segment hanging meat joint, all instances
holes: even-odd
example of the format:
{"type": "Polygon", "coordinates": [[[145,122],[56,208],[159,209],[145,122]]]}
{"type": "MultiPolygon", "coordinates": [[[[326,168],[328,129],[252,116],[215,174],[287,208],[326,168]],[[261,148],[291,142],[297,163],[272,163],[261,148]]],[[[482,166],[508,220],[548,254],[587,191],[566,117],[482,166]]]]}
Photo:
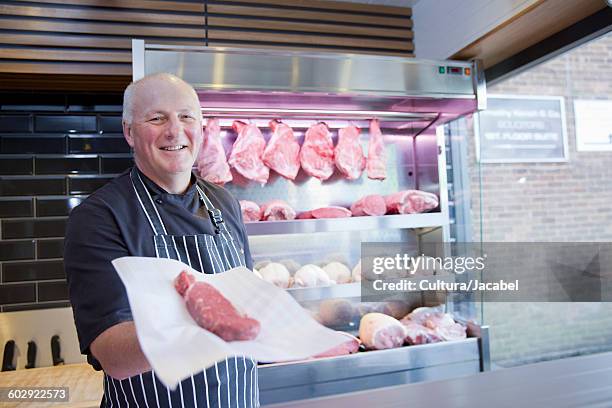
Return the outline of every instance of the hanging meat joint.
{"type": "Polygon", "coordinates": [[[366,164],[366,162],[361,145],[359,140],[360,136],[360,130],[356,126],[350,125],[339,130],[338,135],[338,142],[334,152],[334,158],[336,166],[345,177],[346,179],[353,180],[360,178],[366,164]]]}
{"type": "Polygon", "coordinates": [[[380,128],[378,119],[373,119],[370,123],[370,135],[368,148],[367,167],[367,175],[369,179],[383,180],[387,177],[386,165],[386,157],[384,144],[382,134],[380,128]]]}
{"type": "Polygon", "coordinates": [[[322,180],[328,179],[334,173],[334,150],[332,138],[327,125],[321,122],[311,126],[307,131],[300,153],[300,162],[302,167],[307,174],[322,180]]]}
{"type": "Polygon", "coordinates": [[[229,160],[229,164],[239,173],[246,178],[263,184],[267,182],[269,175],[269,169],[263,162],[262,157],[266,143],[264,138],[260,131],[255,124],[246,124],[240,121],[234,121],[232,127],[239,134],[232,148],[229,160]]]}
{"type": "Polygon", "coordinates": [[[269,124],[273,132],[273,134],[266,147],[263,154],[263,161],[266,166],[275,171],[284,177],[291,180],[295,180],[300,167],[300,162],[299,157],[300,147],[295,138],[291,127],[276,120],[272,120],[269,124]]]}
{"type": "Polygon", "coordinates": [[[197,168],[201,177],[205,180],[215,184],[222,185],[232,181],[232,175],[226,158],[226,154],[221,141],[220,132],[219,120],[215,118],[209,118],[204,133],[204,140],[197,159],[197,168]]]}

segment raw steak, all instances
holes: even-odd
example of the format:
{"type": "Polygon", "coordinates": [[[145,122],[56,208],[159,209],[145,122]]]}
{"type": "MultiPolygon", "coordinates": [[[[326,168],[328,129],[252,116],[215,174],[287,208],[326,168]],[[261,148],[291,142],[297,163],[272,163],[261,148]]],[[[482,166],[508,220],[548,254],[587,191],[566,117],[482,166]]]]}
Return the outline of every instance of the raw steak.
{"type": "Polygon", "coordinates": [[[227,162],[226,155],[220,137],[220,128],[218,119],[214,118],[209,118],[207,122],[206,128],[204,132],[204,140],[197,159],[197,168],[200,175],[203,179],[212,183],[222,185],[232,180],[230,168],[227,162]]]}
{"type": "Polygon", "coordinates": [[[334,159],[336,166],[345,177],[350,180],[354,180],[360,178],[363,171],[366,165],[366,162],[361,145],[359,141],[360,135],[359,136],[360,129],[350,124],[348,127],[340,129],[338,133],[338,142],[334,151],[334,159]]]}
{"type": "Polygon", "coordinates": [[[263,214],[262,219],[268,221],[287,220],[291,220],[295,219],[296,215],[295,211],[285,201],[279,200],[273,200],[269,202],[264,204],[263,204],[261,208],[263,214]]]}
{"type": "Polygon", "coordinates": [[[347,333],[339,332],[347,337],[347,341],[327,351],[320,354],[314,356],[315,358],[330,357],[352,354],[359,350],[360,343],[359,339],[347,333]]]}
{"type": "Polygon", "coordinates": [[[240,314],[230,302],[215,288],[211,285],[203,282],[196,282],[195,277],[186,271],[182,271],[174,281],[174,285],[179,294],[184,298],[189,313],[199,326],[211,332],[226,341],[251,340],[256,338],[260,330],[260,323],[256,320],[240,314]]]}
{"type": "Polygon", "coordinates": [[[373,195],[364,196],[353,204],[350,209],[354,217],[355,216],[364,216],[368,215],[373,216],[380,216],[385,214],[387,209],[384,197],[380,195],[373,195]]]}
{"type": "Polygon", "coordinates": [[[239,200],[240,205],[243,219],[244,222],[248,222],[259,221],[262,217],[262,210],[255,202],[247,200],[239,200]]]}
{"type": "Polygon", "coordinates": [[[307,174],[322,180],[326,180],[333,174],[334,168],[334,149],[331,135],[326,124],[321,122],[311,126],[306,132],[305,139],[302,145],[300,153],[300,162],[302,167],[307,174]]]}
{"type": "Polygon", "coordinates": [[[369,143],[368,148],[367,166],[366,166],[368,178],[372,179],[383,180],[386,178],[386,157],[384,144],[382,134],[380,130],[378,119],[373,119],[370,123],[369,143]]]}
{"type": "Polygon", "coordinates": [[[264,151],[262,158],[265,165],[287,179],[294,180],[299,170],[300,166],[299,153],[300,147],[295,138],[291,127],[278,121],[274,120],[268,123],[273,131],[273,134],[264,151]]]}
{"type": "Polygon", "coordinates": [[[351,211],[343,207],[335,206],[330,206],[328,207],[324,207],[312,210],[310,212],[313,218],[338,218],[351,217],[352,214],[351,211]]]}
{"type": "Polygon", "coordinates": [[[239,134],[232,148],[229,160],[229,164],[239,173],[246,178],[264,184],[267,182],[269,175],[269,170],[262,161],[262,157],[266,143],[261,133],[255,124],[248,124],[238,121],[234,121],[232,127],[239,134]]]}
{"type": "Polygon", "coordinates": [[[387,213],[394,214],[408,214],[421,213],[436,208],[439,203],[437,196],[434,194],[418,190],[405,190],[385,196],[385,201],[387,209],[387,213]]]}
{"type": "Polygon", "coordinates": [[[399,347],[403,345],[406,337],[406,329],[403,324],[393,317],[380,313],[367,313],[361,319],[359,329],[359,336],[366,348],[379,350],[399,347]]]}

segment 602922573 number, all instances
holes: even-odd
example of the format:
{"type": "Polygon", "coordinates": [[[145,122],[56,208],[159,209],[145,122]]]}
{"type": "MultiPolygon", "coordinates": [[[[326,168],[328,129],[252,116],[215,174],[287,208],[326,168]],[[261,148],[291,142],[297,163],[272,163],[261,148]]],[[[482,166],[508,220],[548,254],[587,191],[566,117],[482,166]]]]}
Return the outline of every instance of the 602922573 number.
{"type": "Polygon", "coordinates": [[[0,387],[0,402],[34,402],[38,401],[53,402],[69,402],[69,392],[68,387],[0,387]]]}

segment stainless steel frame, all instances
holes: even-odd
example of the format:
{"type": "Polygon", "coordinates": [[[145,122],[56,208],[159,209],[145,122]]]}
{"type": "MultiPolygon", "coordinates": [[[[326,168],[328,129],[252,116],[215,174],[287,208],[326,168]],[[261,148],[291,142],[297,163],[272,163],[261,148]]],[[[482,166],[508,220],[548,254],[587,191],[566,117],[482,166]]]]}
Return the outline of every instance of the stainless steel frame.
{"type": "MultiPolygon", "coordinates": [[[[384,188],[418,188],[437,193],[440,198],[439,211],[426,214],[247,223],[248,234],[260,244],[250,246],[280,253],[275,242],[306,247],[303,234],[321,234],[327,239],[334,233],[342,244],[364,233],[405,238],[414,243],[450,240],[444,123],[486,107],[486,87],[479,62],[435,61],[351,54],[307,53],[265,50],[144,44],[143,40],[133,40],[134,80],[159,71],[172,73],[192,84],[198,92],[204,117],[220,117],[220,127],[226,130],[231,124],[231,119],[248,118],[264,129],[271,118],[283,117],[293,127],[298,142],[309,125],[318,120],[331,120],[336,128],[352,121],[363,128],[372,117],[379,118],[394,152],[400,159],[388,165],[403,172],[392,176],[384,188]],[[405,173],[415,173],[409,180],[405,173]]],[[[488,329],[468,323],[468,340],[407,347],[383,351],[362,352],[348,356],[262,366],[260,373],[261,400],[264,404],[412,382],[453,377],[489,369],[488,329]]],[[[264,189],[251,188],[261,201],[286,193],[295,199],[298,211],[322,205],[311,197],[324,189],[326,198],[340,202],[340,196],[346,196],[342,180],[333,178],[323,183],[312,183],[299,176],[289,188],[272,177],[264,189]]],[[[359,283],[309,290],[290,290],[300,303],[341,297],[356,298],[361,294],[359,283]]],[[[359,180],[360,193],[373,186],[372,180],[359,180]]],[[[231,146],[232,132],[222,131],[223,144],[231,146]]],[[[348,194],[347,201],[356,199],[348,194]]]]}

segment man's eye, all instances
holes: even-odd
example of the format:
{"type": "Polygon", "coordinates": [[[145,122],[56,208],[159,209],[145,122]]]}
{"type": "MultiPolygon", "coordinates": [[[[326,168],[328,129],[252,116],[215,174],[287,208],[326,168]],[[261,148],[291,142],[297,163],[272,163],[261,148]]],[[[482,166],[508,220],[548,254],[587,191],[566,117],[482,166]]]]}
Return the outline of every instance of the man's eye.
{"type": "Polygon", "coordinates": [[[184,114],[183,116],[182,114],[182,119],[190,120],[194,120],[196,118],[192,115],[188,114],[184,114]]]}
{"type": "Polygon", "coordinates": [[[163,118],[160,116],[156,116],[151,118],[150,117],[149,122],[158,122],[162,120],[163,118]]]}

